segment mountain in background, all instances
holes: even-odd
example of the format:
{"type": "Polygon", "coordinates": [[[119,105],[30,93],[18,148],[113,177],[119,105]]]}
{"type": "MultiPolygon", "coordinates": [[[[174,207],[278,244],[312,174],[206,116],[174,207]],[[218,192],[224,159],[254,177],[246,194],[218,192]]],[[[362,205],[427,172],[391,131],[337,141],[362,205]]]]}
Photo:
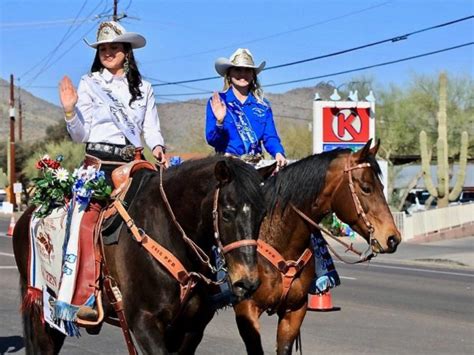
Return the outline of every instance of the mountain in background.
{"type": "MultiPolygon", "coordinates": [[[[158,109],[163,135],[170,151],[181,152],[212,152],[204,137],[205,115],[207,99],[199,99],[180,102],[166,103],[158,103],[158,109]]],[[[309,152],[311,139],[310,124],[312,120],[312,103],[316,91],[323,98],[328,98],[334,88],[326,83],[315,87],[299,88],[280,94],[265,94],[271,103],[277,127],[284,143],[290,140],[293,141],[294,136],[299,137],[298,143],[305,145],[305,151],[309,152]]],[[[16,127],[15,137],[18,142],[18,95],[21,95],[23,114],[23,141],[32,142],[45,138],[47,127],[63,122],[63,113],[60,107],[34,96],[23,89],[19,92],[15,86],[16,110],[16,127]]],[[[0,116],[0,140],[6,140],[9,135],[9,83],[0,78],[0,116]]],[[[301,151],[301,146],[293,148],[301,151]]]]}
{"type": "MultiPolygon", "coordinates": [[[[45,137],[47,127],[56,124],[62,120],[62,111],[59,107],[37,97],[26,91],[15,86],[15,103],[16,111],[15,134],[15,140],[18,141],[19,134],[18,125],[19,120],[18,101],[19,94],[21,97],[23,118],[22,122],[23,128],[23,140],[27,142],[33,142],[45,137]]],[[[0,78],[0,140],[7,140],[10,134],[9,105],[10,91],[8,82],[0,78]]]]}

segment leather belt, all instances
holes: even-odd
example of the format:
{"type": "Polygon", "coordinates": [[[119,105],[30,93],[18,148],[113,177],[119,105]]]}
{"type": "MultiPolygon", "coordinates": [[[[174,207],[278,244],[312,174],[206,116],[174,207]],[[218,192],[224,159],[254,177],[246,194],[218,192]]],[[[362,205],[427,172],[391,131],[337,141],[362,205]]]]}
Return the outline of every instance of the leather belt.
{"type": "Polygon", "coordinates": [[[86,150],[106,153],[118,156],[125,161],[132,161],[135,156],[135,152],[136,148],[132,145],[126,145],[124,146],[106,143],[86,143],[86,150]]]}
{"type": "Polygon", "coordinates": [[[249,164],[254,165],[258,164],[263,158],[263,155],[258,153],[256,154],[245,154],[240,156],[229,153],[225,153],[224,155],[227,156],[236,157],[240,159],[249,164]]]}

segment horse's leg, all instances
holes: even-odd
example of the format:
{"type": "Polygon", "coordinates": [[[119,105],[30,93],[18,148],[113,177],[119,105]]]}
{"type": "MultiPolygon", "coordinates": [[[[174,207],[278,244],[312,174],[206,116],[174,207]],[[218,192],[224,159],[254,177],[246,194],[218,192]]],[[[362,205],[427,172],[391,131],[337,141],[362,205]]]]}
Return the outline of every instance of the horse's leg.
{"type": "Polygon", "coordinates": [[[165,331],[165,326],[160,322],[157,319],[152,313],[145,311],[139,311],[139,314],[135,316],[131,323],[131,327],[136,340],[143,354],[167,354],[164,337],[165,331]]]}
{"type": "Polygon", "coordinates": [[[204,330],[211,320],[214,315],[214,311],[210,310],[207,312],[202,313],[192,321],[194,325],[193,329],[187,332],[186,333],[179,349],[178,354],[185,355],[190,354],[194,354],[197,348],[201,342],[204,334],[204,330]]]}
{"type": "Polygon", "coordinates": [[[234,306],[234,309],[239,332],[246,346],[247,353],[252,355],[257,354],[262,354],[264,353],[261,340],[259,318],[262,312],[255,302],[250,299],[241,302],[234,306]]]}
{"type": "Polygon", "coordinates": [[[279,315],[279,320],[277,332],[277,354],[291,354],[294,341],[298,335],[307,310],[307,304],[305,303],[302,307],[294,311],[289,312],[279,315]]]}

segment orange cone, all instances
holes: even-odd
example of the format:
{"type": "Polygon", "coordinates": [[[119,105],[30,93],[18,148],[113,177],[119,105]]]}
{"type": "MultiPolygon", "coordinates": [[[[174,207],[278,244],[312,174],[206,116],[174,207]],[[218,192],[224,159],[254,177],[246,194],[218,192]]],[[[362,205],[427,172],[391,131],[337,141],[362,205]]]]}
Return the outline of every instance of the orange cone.
{"type": "Polygon", "coordinates": [[[15,219],[13,215],[11,218],[11,219],[9,227],[7,232],[7,236],[13,237],[13,233],[15,225],[15,219]]]}
{"type": "Polygon", "coordinates": [[[332,298],[330,293],[328,289],[328,291],[321,294],[316,294],[308,293],[308,310],[311,311],[324,312],[335,311],[339,311],[341,307],[334,307],[332,302],[332,298]]]}

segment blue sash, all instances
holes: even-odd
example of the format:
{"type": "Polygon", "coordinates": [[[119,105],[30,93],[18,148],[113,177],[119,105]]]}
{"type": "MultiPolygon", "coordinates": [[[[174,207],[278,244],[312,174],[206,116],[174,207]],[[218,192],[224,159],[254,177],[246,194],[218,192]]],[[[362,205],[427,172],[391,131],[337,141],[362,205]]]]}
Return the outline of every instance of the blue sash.
{"type": "Polygon", "coordinates": [[[254,131],[248,118],[242,108],[238,103],[234,102],[226,103],[227,109],[231,116],[233,120],[245,148],[245,154],[250,154],[254,155],[257,154],[258,139],[254,131]]]}

